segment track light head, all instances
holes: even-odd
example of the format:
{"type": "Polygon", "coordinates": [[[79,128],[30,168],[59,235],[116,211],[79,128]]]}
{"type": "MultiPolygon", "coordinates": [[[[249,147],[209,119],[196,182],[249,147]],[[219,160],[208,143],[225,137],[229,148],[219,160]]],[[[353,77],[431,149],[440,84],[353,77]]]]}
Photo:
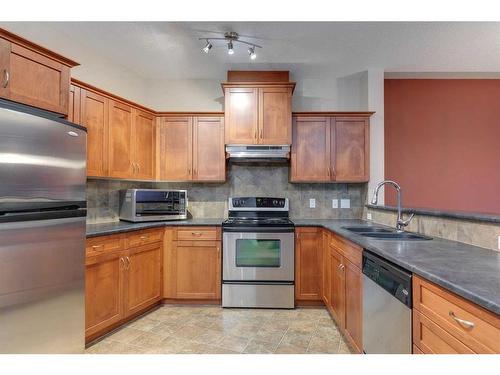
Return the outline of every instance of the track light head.
{"type": "Polygon", "coordinates": [[[233,45],[232,41],[229,41],[227,45],[228,47],[228,53],[229,55],[233,55],[234,53],[233,45]]]}
{"type": "Polygon", "coordinates": [[[212,44],[207,40],[205,45],[202,50],[203,50],[203,52],[207,53],[207,55],[212,47],[212,44]]]}
{"type": "Polygon", "coordinates": [[[253,46],[248,49],[248,53],[250,57],[251,60],[255,60],[257,56],[255,52],[255,46],[254,48],[253,46]]]}

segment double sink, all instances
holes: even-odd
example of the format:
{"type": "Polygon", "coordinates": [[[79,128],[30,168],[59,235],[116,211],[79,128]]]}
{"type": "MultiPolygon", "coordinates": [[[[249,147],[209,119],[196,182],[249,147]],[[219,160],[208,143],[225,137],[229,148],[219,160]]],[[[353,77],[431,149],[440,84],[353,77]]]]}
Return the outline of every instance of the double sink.
{"type": "Polygon", "coordinates": [[[430,240],[433,238],[426,236],[409,232],[399,232],[395,230],[387,228],[380,227],[368,225],[360,226],[346,226],[341,228],[357,234],[361,236],[381,240],[396,240],[403,241],[426,240],[430,240]]]}

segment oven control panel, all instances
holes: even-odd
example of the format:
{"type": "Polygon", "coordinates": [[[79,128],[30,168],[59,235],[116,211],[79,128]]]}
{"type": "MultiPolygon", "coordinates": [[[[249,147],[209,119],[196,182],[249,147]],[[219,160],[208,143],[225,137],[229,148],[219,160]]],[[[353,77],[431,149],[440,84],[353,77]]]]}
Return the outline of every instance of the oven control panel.
{"type": "Polygon", "coordinates": [[[240,197],[236,198],[232,198],[232,204],[233,208],[285,208],[287,199],[285,198],[256,197],[240,197]]]}

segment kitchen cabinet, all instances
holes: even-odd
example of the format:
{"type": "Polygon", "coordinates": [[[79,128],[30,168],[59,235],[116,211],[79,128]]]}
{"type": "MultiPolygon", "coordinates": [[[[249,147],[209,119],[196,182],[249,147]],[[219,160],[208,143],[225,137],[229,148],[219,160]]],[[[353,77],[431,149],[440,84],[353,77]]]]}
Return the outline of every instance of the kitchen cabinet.
{"type": "Polygon", "coordinates": [[[133,166],[133,161],[132,157],[133,149],[133,134],[132,107],[113,100],[109,100],[109,122],[108,126],[109,130],[108,149],[108,163],[109,177],[120,178],[129,178],[135,174],[135,165],[133,166]]]}
{"type": "Polygon", "coordinates": [[[133,173],[131,177],[142,180],[153,180],[155,177],[155,160],[156,156],[155,149],[155,118],[152,114],[133,108],[132,111],[133,124],[132,139],[132,169],[133,173]]]}
{"type": "Polygon", "coordinates": [[[285,83],[265,84],[261,83],[249,84],[229,82],[222,84],[225,97],[225,144],[254,145],[258,144],[267,145],[291,145],[291,103],[294,83],[285,83]]]}
{"type": "Polygon", "coordinates": [[[500,353],[500,317],[461,297],[414,274],[413,283],[413,343],[422,353],[431,354],[475,353],[482,354],[500,353]]]}
{"type": "Polygon", "coordinates": [[[321,291],[322,299],[324,303],[328,309],[331,304],[330,300],[331,280],[330,254],[329,241],[330,243],[330,232],[326,230],[323,230],[322,237],[322,286],[321,291]]]}
{"type": "Polygon", "coordinates": [[[365,182],[369,180],[369,117],[365,116],[328,116],[296,115],[293,119],[293,136],[291,154],[291,165],[290,178],[291,182],[365,182]]]}
{"type": "Polygon", "coordinates": [[[81,97],[82,89],[79,87],[74,85],[70,85],[69,99],[67,120],[76,124],[81,124],[81,97]]]}
{"type": "Polygon", "coordinates": [[[345,291],[346,287],[344,274],[345,268],[343,256],[338,251],[331,247],[330,248],[329,257],[330,261],[329,262],[331,283],[330,290],[330,311],[333,317],[341,329],[345,329],[345,291]]]}
{"type": "Polygon", "coordinates": [[[79,64],[55,53],[8,32],[0,28],[0,70],[1,74],[0,97],[17,102],[61,114],[68,115],[70,85],[70,68],[79,64]]]}
{"type": "Polygon", "coordinates": [[[295,297],[296,301],[322,301],[321,293],[322,273],[322,236],[319,228],[311,227],[300,227],[296,229],[295,256],[295,297]]]}
{"type": "Polygon", "coordinates": [[[161,298],[163,229],[148,229],[115,235],[96,237],[87,239],[86,250],[85,295],[85,336],[87,342],[112,329],[155,305],[161,298]]]}
{"type": "Polygon", "coordinates": [[[186,116],[184,117],[164,117],[160,119],[158,129],[159,144],[158,161],[158,175],[160,180],[175,181],[225,181],[225,160],[223,136],[224,132],[224,121],[222,117],[216,116],[211,117],[197,116],[186,116]]]}
{"type": "MultiPolygon", "coordinates": [[[[109,99],[92,91],[80,88],[81,106],[80,104],[81,112],[79,124],[87,128],[87,176],[98,177],[108,177],[108,135],[109,113],[109,99]]],[[[78,116],[74,113],[73,117],[74,121],[78,116]]]]}
{"type": "Polygon", "coordinates": [[[164,276],[164,298],[179,300],[219,300],[221,296],[221,251],[220,228],[210,227],[184,227],[169,233],[171,242],[165,242],[164,252],[165,265],[167,269],[164,276]]]}

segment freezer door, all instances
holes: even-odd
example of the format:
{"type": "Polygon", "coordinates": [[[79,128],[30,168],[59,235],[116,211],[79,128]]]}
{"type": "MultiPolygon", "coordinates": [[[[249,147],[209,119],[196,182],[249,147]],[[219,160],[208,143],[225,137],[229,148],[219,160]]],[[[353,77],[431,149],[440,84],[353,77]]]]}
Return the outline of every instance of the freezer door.
{"type": "Polygon", "coordinates": [[[0,225],[0,353],[82,353],[84,349],[85,314],[84,301],[84,272],[85,216],[58,219],[8,222],[0,225]]]}
{"type": "Polygon", "coordinates": [[[19,111],[0,102],[0,211],[8,211],[10,206],[29,204],[35,205],[42,203],[48,204],[60,202],[80,202],[85,201],[86,165],[86,132],[63,121],[58,121],[19,111]]]}

